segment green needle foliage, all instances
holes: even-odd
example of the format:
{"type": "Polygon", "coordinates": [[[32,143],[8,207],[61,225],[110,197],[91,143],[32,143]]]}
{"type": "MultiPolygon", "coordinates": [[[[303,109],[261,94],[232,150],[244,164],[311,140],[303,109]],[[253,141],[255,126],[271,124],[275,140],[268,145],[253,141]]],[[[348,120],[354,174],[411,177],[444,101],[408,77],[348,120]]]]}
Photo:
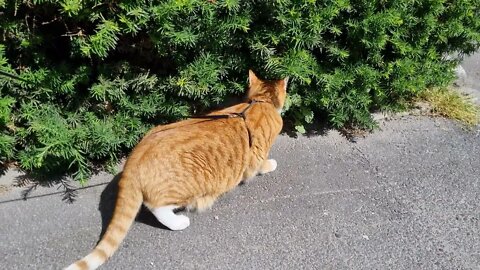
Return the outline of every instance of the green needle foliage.
{"type": "Polygon", "coordinates": [[[251,68],[267,78],[290,77],[289,94],[284,117],[293,122],[299,132],[316,119],[326,119],[335,127],[350,125],[366,128],[374,127],[370,111],[397,109],[428,87],[446,85],[453,79],[452,69],[459,59],[446,56],[472,54],[480,45],[480,2],[476,0],[264,0],[260,1],[246,0],[126,0],[110,1],[88,0],[28,0],[0,1],[0,162],[17,161],[25,170],[70,174],[80,181],[86,181],[94,168],[93,164],[112,164],[131,149],[148,128],[154,125],[173,121],[211,109],[243,94],[246,83],[247,70],[251,68]]]}

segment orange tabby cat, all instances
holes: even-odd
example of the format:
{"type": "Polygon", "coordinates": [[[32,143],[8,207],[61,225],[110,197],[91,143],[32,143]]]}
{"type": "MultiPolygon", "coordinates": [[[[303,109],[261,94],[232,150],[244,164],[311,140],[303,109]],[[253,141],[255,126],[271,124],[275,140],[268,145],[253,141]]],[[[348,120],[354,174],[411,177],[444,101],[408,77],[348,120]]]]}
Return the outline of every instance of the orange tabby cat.
{"type": "Polygon", "coordinates": [[[112,219],[100,242],[90,254],[68,267],[67,270],[80,269],[95,269],[105,262],[117,249],[124,238],[142,204],[146,206],[162,224],[172,230],[183,230],[191,224],[187,216],[176,214],[172,210],[183,207],[200,210],[210,208],[217,197],[256,175],[270,172],[276,169],[277,163],[272,159],[267,159],[269,151],[282,126],[280,112],[286,97],[287,79],[275,81],[259,80],[253,72],[249,71],[249,86],[247,101],[212,113],[204,117],[194,118],[167,125],[156,127],[149,131],[132,152],[125,165],[118,184],[119,191],[112,219]]]}

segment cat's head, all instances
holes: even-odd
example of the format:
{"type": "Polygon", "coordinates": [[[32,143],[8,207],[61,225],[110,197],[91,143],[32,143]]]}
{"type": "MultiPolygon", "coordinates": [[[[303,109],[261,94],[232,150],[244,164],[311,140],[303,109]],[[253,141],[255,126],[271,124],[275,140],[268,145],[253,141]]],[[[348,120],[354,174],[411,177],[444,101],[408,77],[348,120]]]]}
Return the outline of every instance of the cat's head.
{"type": "Polygon", "coordinates": [[[280,111],[283,107],[286,97],[286,90],[287,86],[288,78],[283,79],[279,80],[262,80],[258,78],[252,70],[249,70],[249,87],[247,96],[249,100],[256,100],[270,102],[274,105],[276,109],[280,111]]]}

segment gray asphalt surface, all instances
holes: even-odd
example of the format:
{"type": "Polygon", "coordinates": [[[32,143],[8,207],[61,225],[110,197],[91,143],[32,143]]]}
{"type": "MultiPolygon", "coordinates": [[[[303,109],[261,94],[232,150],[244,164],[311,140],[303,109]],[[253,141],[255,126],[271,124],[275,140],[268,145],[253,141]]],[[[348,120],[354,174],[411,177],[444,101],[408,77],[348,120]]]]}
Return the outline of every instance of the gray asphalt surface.
{"type": "MultiPolygon", "coordinates": [[[[295,138],[281,135],[273,148],[271,156],[280,164],[275,172],[255,179],[223,197],[206,213],[186,213],[191,219],[191,226],[184,231],[174,232],[163,229],[148,212],[142,212],[116,254],[100,269],[480,269],[480,128],[470,131],[464,130],[455,123],[444,119],[407,116],[390,121],[382,120],[380,130],[352,144],[336,131],[329,131],[321,135],[295,138]]],[[[76,201],[71,204],[64,203],[58,186],[37,188],[26,201],[20,199],[25,187],[9,187],[9,183],[20,176],[11,170],[0,181],[6,188],[0,189],[0,268],[5,269],[60,269],[87,254],[97,242],[104,222],[109,216],[114,198],[114,184],[107,185],[114,177],[105,173],[99,174],[92,179],[88,188],[78,190],[76,201]]],[[[471,83],[461,86],[476,90],[475,85],[471,83]]]]}
{"type": "Polygon", "coordinates": [[[480,104],[480,51],[475,54],[465,58],[460,66],[461,72],[457,72],[458,79],[456,84],[458,85],[461,91],[466,93],[470,95],[477,104],[480,104]]]}

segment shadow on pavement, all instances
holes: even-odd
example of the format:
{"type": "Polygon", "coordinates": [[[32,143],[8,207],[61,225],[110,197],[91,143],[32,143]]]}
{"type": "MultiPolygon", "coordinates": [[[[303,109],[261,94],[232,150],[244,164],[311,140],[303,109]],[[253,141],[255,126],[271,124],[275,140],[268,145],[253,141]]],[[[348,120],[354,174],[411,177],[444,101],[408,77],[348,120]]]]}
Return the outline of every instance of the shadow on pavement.
{"type": "Polygon", "coordinates": [[[83,187],[76,188],[71,185],[71,180],[64,176],[45,176],[27,173],[26,171],[22,175],[15,177],[13,186],[23,188],[19,197],[19,198],[4,200],[0,201],[0,204],[21,201],[25,201],[30,199],[37,198],[46,197],[56,195],[62,195],[62,201],[69,203],[73,203],[76,199],[79,190],[82,190],[96,187],[108,184],[104,183],[95,184],[83,187]],[[32,195],[32,193],[40,187],[49,188],[56,187],[58,191],[40,194],[38,195],[32,195]]]}
{"type": "MultiPolygon", "coordinates": [[[[98,209],[101,213],[102,225],[102,230],[99,238],[99,242],[103,236],[108,226],[111,221],[115,207],[116,200],[118,195],[118,183],[121,177],[121,172],[115,176],[111,182],[107,184],[101,195],[98,209]]],[[[154,216],[143,204],[135,220],[138,222],[143,223],[150,226],[163,229],[168,229],[159,222],[154,216]]]]}

